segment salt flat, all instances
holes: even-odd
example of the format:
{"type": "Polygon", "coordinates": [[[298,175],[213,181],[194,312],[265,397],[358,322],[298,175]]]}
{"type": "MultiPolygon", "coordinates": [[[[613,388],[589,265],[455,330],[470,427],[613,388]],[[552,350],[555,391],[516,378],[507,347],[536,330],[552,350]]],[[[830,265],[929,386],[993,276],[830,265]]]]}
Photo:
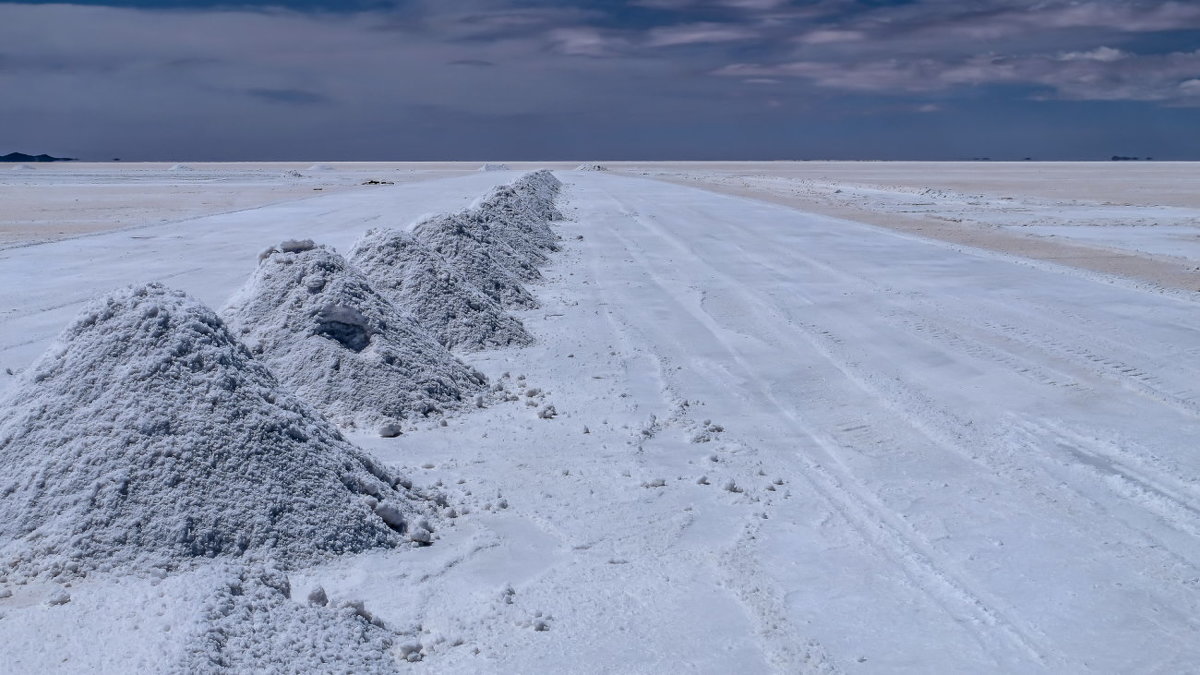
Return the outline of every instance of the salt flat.
{"type": "MultiPolygon", "coordinates": [[[[350,555],[290,575],[297,602],[319,584],[332,599],[360,601],[395,634],[396,669],[447,672],[1184,672],[1200,658],[1200,457],[1200,324],[1195,293],[1145,272],[1194,265],[1188,252],[1155,250],[1107,225],[1108,239],[1074,242],[1136,257],[1142,267],[1122,276],[1001,246],[979,246],[848,216],[922,209],[922,221],[955,208],[971,232],[1016,229],[1028,216],[1074,218],[1065,202],[1095,218],[1107,201],[1144,207],[1137,217],[1176,217],[1169,228],[1192,227],[1192,196],[1182,194],[1195,169],[1144,165],[1142,182],[1116,177],[1117,168],[1053,166],[1050,178],[1035,179],[1004,166],[957,174],[943,165],[825,167],[801,164],[801,171],[877,172],[857,177],[784,175],[778,167],[646,164],[598,172],[560,170],[563,248],[534,289],[542,307],[516,313],[538,341],[530,347],[462,355],[515,400],[413,427],[397,439],[351,434],[357,445],[423,484],[437,485],[466,512],[429,548],[350,555]],[[860,200],[834,217],[783,199],[798,188],[806,201],[837,205],[846,193],[860,200]],[[742,193],[733,195],[676,184],[655,177],[742,193]]],[[[343,250],[368,227],[458,208],[519,173],[499,171],[378,186],[358,186],[358,173],[335,193],[0,251],[0,368],[25,369],[90,295],[122,284],[159,279],[217,307],[247,279],[259,250],[286,238],[310,237],[343,250]]],[[[163,579],[97,575],[72,583],[67,604],[48,605],[56,584],[10,585],[0,604],[1,671],[51,672],[157,670],[176,659],[214,568],[163,579]]],[[[1078,219],[1043,227],[1087,229],[1078,219]]]]}

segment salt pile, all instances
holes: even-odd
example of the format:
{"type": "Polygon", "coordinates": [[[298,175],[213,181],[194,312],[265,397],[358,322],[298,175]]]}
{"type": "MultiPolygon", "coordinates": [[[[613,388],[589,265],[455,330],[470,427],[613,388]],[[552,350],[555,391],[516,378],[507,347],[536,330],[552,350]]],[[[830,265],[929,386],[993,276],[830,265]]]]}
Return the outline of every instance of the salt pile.
{"type": "Polygon", "coordinates": [[[288,577],[279,570],[264,565],[229,570],[201,611],[198,626],[186,642],[183,656],[172,670],[177,673],[369,673],[396,673],[395,661],[389,652],[394,642],[393,634],[359,604],[330,605],[323,594],[314,594],[306,604],[293,599],[288,577]]]}
{"type": "Polygon", "coordinates": [[[10,170],[15,171],[23,171],[34,170],[34,168],[30,166],[23,164],[18,164],[13,166],[10,170]]]}
{"type": "Polygon", "coordinates": [[[516,182],[510,186],[500,186],[492,190],[473,205],[467,212],[496,232],[496,238],[503,241],[524,254],[535,264],[540,264],[547,259],[546,253],[559,250],[558,237],[549,225],[550,221],[561,219],[562,215],[554,205],[554,191],[548,197],[541,193],[545,190],[528,184],[519,186],[516,182]]]}
{"type": "Polygon", "coordinates": [[[400,419],[440,412],[468,400],[485,388],[486,378],[461,362],[424,330],[375,291],[364,276],[334,252],[308,241],[286,242],[264,254],[254,274],[220,312],[232,331],[268,366],[281,382],[337,424],[362,427],[377,427],[387,434],[400,419]]]}
{"type": "Polygon", "coordinates": [[[609,171],[607,167],[597,163],[591,164],[581,164],[574,170],[578,171],[601,172],[609,171]]]}
{"type": "Polygon", "coordinates": [[[418,240],[446,258],[454,268],[503,307],[534,308],[538,306],[536,300],[522,284],[521,280],[541,280],[541,274],[528,258],[516,251],[501,237],[491,236],[489,225],[474,212],[466,212],[458,214],[442,215],[421,221],[414,226],[413,233],[418,240]]]}
{"type": "Polygon", "coordinates": [[[479,171],[506,171],[511,170],[507,164],[499,163],[484,163],[479,169],[479,171]]]}
{"type": "Polygon", "coordinates": [[[168,171],[177,172],[184,172],[193,171],[192,167],[182,164],[175,164],[168,168],[168,171]]]}
{"type": "Polygon", "coordinates": [[[308,167],[307,171],[332,171],[334,167],[324,164],[317,163],[319,164],[314,164],[308,167]]]}
{"type": "Polygon", "coordinates": [[[410,313],[422,327],[429,331],[446,347],[473,350],[530,344],[532,338],[517,319],[506,314],[498,304],[455,269],[442,255],[415,239],[412,234],[394,230],[369,230],[355,244],[348,257],[352,264],[359,268],[381,294],[403,311],[410,313]]]}
{"type": "Polygon", "coordinates": [[[274,557],[286,565],[322,555],[430,540],[429,527],[422,517],[430,507],[403,482],[349,444],[329,423],[279,386],[272,374],[235,340],[215,313],[185,294],[155,284],[119,290],[90,304],[0,401],[0,576],[69,575],[129,565],[171,568],[197,557],[221,556],[274,557]]]}
{"type": "Polygon", "coordinates": [[[521,199],[523,206],[537,216],[544,231],[552,233],[548,225],[549,221],[563,219],[563,214],[556,208],[555,199],[561,188],[562,184],[549,170],[542,169],[524,175],[512,184],[514,189],[521,199]]]}

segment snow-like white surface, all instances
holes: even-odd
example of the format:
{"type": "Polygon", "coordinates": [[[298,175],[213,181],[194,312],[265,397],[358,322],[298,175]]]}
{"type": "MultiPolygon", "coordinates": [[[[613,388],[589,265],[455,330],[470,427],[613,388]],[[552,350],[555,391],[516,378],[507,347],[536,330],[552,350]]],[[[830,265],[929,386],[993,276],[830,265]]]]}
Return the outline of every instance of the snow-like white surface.
{"type": "MultiPolygon", "coordinates": [[[[1200,658],[1200,459],[1200,319],[1194,295],[1161,293],[1115,279],[968,249],[753,201],[608,173],[564,172],[562,244],[534,291],[541,308],[519,314],[536,344],[468,356],[495,384],[495,404],[392,439],[353,435],[362,448],[423,484],[439,484],[456,513],[430,548],[360,554],[289,572],[291,598],[266,595],[261,606],[304,601],[319,585],[334,607],[358,601],[387,629],[397,668],[441,672],[1187,672],[1200,658]]],[[[174,240],[105,235],[0,253],[0,366],[24,366],[75,310],[54,306],[156,272],[217,305],[245,280],[261,247],[298,235],[344,247],[382,216],[452,211],[511,175],[481,173],[472,177],[318,198],[209,221],[204,231],[168,226],[174,240]]],[[[0,670],[123,672],[126,649],[134,663],[178,664],[193,638],[207,591],[166,593],[152,611],[155,582],[171,591],[182,582],[95,577],[71,586],[66,604],[47,604],[60,589],[18,585],[0,604],[0,670]],[[75,638],[47,646],[65,625],[75,638]]],[[[329,628],[329,649],[380,650],[374,632],[359,623],[329,628]]],[[[279,627],[307,615],[285,605],[279,627]]]]}

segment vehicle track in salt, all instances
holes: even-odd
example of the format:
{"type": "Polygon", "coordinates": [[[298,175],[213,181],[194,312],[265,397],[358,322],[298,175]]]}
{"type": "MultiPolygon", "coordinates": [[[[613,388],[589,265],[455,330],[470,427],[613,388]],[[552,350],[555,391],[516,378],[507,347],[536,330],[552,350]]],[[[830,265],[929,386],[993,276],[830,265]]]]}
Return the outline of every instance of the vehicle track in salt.
{"type": "MultiPolygon", "coordinates": [[[[700,308],[679,297],[651,271],[655,266],[639,252],[645,249],[614,231],[611,235],[618,239],[632,260],[646,270],[662,295],[672,297],[679,310],[687,312],[716,340],[724,346],[728,360],[723,362],[736,364],[741,373],[734,384],[718,380],[717,385],[754,395],[750,405],[768,407],[787,419],[795,434],[808,437],[823,452],[820,461],[796,452],[794,458],[804,463],[804,477],[838,516],[853,527],[884,556],[907,573],[913,586],[920,589],[951,615],[966,614],[972,616],[970,623],[991,627],[995,630],[974,631],[973,635],[998,663],[1006,663],[1015,648],[1038,663],[1046,663],[1048,648],[1038,644],[1042,639],[1033,628],[1021,625],[999,601],[975,589],[901,517],[879,502],[871,492],[853,478],[837,456],[838,450],[848,444],[808,424],[789,406],[778,401],[761,382],[758,372],[722,336],[729,330],[719,326],[700,308]],[[757,382],[759,391],[745,392],[757,382]]],[[[856,443],[862,443],[864,436],[891,426],[885,424],[846,429],[856,443]]],[[[895,441],[885,434],[873,439],[873,443],[891,445],[895,441]]],[[[713,276],[722,276],[715,268],[707,266],[706,271],[713,276]]],[[[757,304],[754,298],[745,295],[744,300],[751,306],[757,304]]],[[[631,216],[644,226],[649,224],[645,218],[631,216]]],[[[675,243],[664,235],[662,241],[669,246],[675,243]]],[[[755,310],[764,313],[770,310],[760,306],[755,310]]],[[[697,265],[707,264],[695,259],[697,265]]]]}
{"type": "MultiPolygon", "coordinates": [[[[1145,516],[1148,508],[1187,532],[1194,510],[1188,478],[1173,475],[1161,465],[1146,464],[1133,471],[1138,455],[1122,457],[1077,437],[1065,445],[1075,454],[1050,460],[1019,455],[1020,444],[996,441],[994,428],[981,432],[895,373],[865,359],[854,334],[841,334],[824,322],[796,320],[768,287],[758,294],[718,270],[692,250],[695,245],[639,211],[637,203],[609,194],[613,207],[664,244],[659,248],[614,231],[628,260],[650,271],[663,295],[674,297],[675,311],[686,312],[721,344],[742,375],[723,384],[733,391],[760,380],[758,395],[825,451],[818,462],[806,457],[805,476],[850,523],[873,536],[875,546],[903,564],[932,596],[973,607],[982,624],[1001,626],[1008,643],[992,643],[991,649],[1000,664],[1014,646],[1045,666],[1071,662],[1036,625],[977,585],[918,530],[920,524],[874,496],[881,483],[865,484],[856,478],[854,455],[875,452],[905,453],[915,443],[953,453],[985,470],[974,479],[1002,494],[1017,490],[1066,518],[1075,509],[1110,512],[1117,505],[1119,520],[1161,550],[1146,557],[1160,559],[1161,580],[1179,582],[1195,575],[1195,546],[1165,533],[1159,521],[1145,516]],[[780,346],[806,341],[870,399],[838,417],[832,404],[817,414],[817,422],[774,396],[769,378],[764,382],[728,342],[730,332],[760,342],[774,330],[779,334],[765,340],[780,346]],[[687,266],[703,269],[703,291],[693,285],[681,294],[678,284],[652,272],[663,264],[644,253],[661,249],[688,256],[687,266]],[[1076,466],[1090,456],[1092,465],[1109,467],[1130,486],[1116,503],[1096,494],[1096,486],[1111,485],[1112,480],[1093,471],[1083,477],[1076,469],[1059,470],[1063,460],[1076,466]],[[743,310],[736,321],[718,325],[714,319],[740,306],[743,310]],[[1141,490],[1155,499],[1128,499],[1132,491],[1141,490]],[[1067,489],[1047,490],[1066,479],[1067,489]]],[[[1120,377],[1139,375],[1099,360],[1060,357],[1054,349],[1048,353],[983,321],[938,311],[936,305],[917,294],[890,290],[808,256],[790,251],[804,265],[823,270],[851,288],[888,298],[881,321],[906,334],[896,339],[923,341],[960,359],[1021,377],[1033,388],[1088,389],[1113,378],[1103,369],[1110,368],[1120,377]],[[1100,372],[1087,364],[1101,363],[1100,372]]],[[[766,274],[795,279],[771,260],[759,255],[752,263],[766,274]]],[[[750,255],[734,243],[759,234],[729,223],[731,248],[750,255]]],[[[791,307],[811,308],[813,300],[805,297],[801,283],[799,296],[790,298],[791,307]]],[[[1178,409],[1179,404],[1154,395],[1151,399],[1178,409]]],[[[1083,345],[1065,353],[1095,354],[1083,345]]],[[[657,340],[670,341],[670,335],[656,335],[657,340]]]]}

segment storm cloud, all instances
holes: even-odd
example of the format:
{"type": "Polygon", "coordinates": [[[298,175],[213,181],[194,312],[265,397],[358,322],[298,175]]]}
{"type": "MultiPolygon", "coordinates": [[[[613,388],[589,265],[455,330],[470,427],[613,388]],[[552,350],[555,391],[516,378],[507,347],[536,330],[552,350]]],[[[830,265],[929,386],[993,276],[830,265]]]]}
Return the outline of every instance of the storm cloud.
{"type": "Polygon", "coordinates": [[[308,2],[126,1],[67,4],[0,2],[0,152],[16,150],[96,158],[186,160],[255,159],[600,159],[955,158],[990,154],[1093,159],[1117,153],[1195,159],[1200,143],[1190,131],[1200,100],[1200,6],[1189,2],[1096,0],[1072,2],[1007,0],[874,2],[846,0],[648,0],[526,3],[517,0],[308,2]]]}

